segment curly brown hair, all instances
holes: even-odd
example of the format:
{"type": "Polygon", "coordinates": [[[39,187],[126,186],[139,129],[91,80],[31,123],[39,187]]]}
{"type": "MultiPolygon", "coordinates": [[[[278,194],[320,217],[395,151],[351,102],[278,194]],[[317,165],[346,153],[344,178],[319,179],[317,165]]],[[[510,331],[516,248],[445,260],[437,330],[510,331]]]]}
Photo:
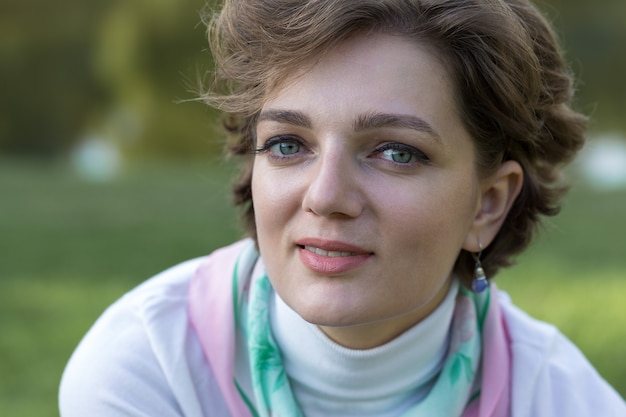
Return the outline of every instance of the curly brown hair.
{"type": "MultiPolygon", "coordinates": [[[[495,240],[483,253],[482,265],[488,276],[493,276],[499,268],[511,264],[511,257],[526,248],[534,234],[541,215],[550,216],[558,213],[560,200],[565,190],[559,178],[561,169],[583,145],[587,118],[570,107],[573,94],[573,78],[567,66],[552,27],[536,7],[525,0],[226,0],[220,12],[207,15],[209,40],[216,66],[215,81],[202,97],[207,103],[225,111],[224,125],[229,135],[229,151],[245,158],[244,168],[234,187],[235,203],[246,208],[243,214],[250,236],[257,238],[251,188],[252,160],[255,120],[269,92],[297,69],[313,63],[338,44],[356,33],[375,32],[399,35],[430,46],[445,62],[454,81],[458,107],[463,122],[474,141],[480,175],[492,174],[504,161],[515,160],[522,166],[524,173],[523,187],[495,240]]],[[[472,280],[474,260],[469,252],[461,251],[454,269],[466,285],[472,280]]]]}

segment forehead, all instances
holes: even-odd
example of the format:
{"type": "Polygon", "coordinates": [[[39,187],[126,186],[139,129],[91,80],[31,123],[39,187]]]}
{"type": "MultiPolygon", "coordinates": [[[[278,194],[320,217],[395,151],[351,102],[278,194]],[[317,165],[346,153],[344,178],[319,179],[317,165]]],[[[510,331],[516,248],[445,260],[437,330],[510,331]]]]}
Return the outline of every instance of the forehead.
{"type": "Polygon", "coordinates": [[[264,103],[272,102],[285,91],[294,92],[299,88],[310,85],[318,87],[326,85],[357,87],[377,87],[378,92],[382,93],[384,88],[398,88],[402,83],[402,90],[418,88],[420,83],[415,82],[422,79],[432,85],[436,84],[444,89],[441,93],[450,95],[453,88],[452,79],[441,56],[434,47],[402,36],[377,33],[355,35],[340,43],[322,56],[309,59],[282,74],[273,82],[269,83],[264,103]]]}
{"type": "Polygon", "coordinates": [[[325,115],[331,116],[352,115],[355,119],[360,114],[381,112],[386,113],[413,115],[431,121],[435,125],[443,126],[449,123],[451,118],[458,118],[454,98],[452,80],[442,60],[431,48],[404,37],[377,33],[359,35],[344,41],[321,58],[295,70],[277,87],[268,94],[262,110],[297,110],[314,116],[325,115]]]}

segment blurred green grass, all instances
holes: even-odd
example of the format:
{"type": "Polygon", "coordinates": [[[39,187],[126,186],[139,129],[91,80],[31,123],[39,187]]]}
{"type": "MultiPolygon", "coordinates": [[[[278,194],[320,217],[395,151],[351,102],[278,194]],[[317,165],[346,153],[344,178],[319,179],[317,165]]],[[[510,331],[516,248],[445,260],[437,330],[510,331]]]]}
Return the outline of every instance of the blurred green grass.
{"type": "MultiPolygon", "coordinates": [[[[152,275],[180,261],[205,254],[238,238],[242,233],[237,224],[237,215],[229,203],[229,182],[233,169],[215,160],[155,161],[137,164],[123,171],[115,181],[104,183],[85,183],[63,163],[10,160],[0,161],[0,416],[57,416],[57,385],[64,366],[76,344],[101,312],[119,296],[152,275]]],[[[498,284],[510,293],[517,304],[536,317],[554,323],[579,346],[606,379],[625,397],[626,393],[626,253],[625,192],[597,193],[581,186],[574,189],[566,201],[563,213],[545,227],[535,245],[519,259],[519,265],[500,274],[498,284]]]]}

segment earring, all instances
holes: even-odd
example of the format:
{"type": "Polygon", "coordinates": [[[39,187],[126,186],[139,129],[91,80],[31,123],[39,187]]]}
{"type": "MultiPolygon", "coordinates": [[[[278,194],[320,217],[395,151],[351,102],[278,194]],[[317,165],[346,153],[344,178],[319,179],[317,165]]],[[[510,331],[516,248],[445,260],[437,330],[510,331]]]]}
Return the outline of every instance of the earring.
{"type": "Polygon", "coordinates": [[[479,241],[479,246],[480,250],[478,254],[473,254],[475,261],[475,277],[472,281],[471,285],[472,289],[475,293],[480,293],[486,290],[489,285],[489,283],[485,275],[480,259],[482,252],[482,245],[479,241]]]}

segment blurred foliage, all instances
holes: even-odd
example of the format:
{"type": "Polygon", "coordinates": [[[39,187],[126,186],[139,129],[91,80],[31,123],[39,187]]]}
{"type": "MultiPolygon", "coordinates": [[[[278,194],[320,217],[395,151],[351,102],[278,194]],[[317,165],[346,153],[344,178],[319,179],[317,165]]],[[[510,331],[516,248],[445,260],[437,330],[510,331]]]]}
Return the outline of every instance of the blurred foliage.
{"type": "Polygon", "coordinates": [[[87,136],[96,136],[112,142],[126,153],[187,154],[212,152],[218,145],[212,141],[211,123],[215,119],[204,105],[197,103],[177,104],[177,101],[195,98],[196,81],[211,67],[209,54],[206,50],[205,28],[199,16],[205,0],[57,0],[53,2],[38,0],[3,0],[0,4],[0,79],[2,83],[0,97],[0,152],[16,154],[60,155],[87,136]]]}
{"type": "MultiPolygon", "coordinates": [[[[175,103],[195,98],[196,81],[212,66],[199,13],[205,5],[205,0],[40,0],[2,0],[0,6],[0,153],[56,156],[67,153],[74,145],[88,137],[96,137],[112,143],[127,156],[210,154],[221,146],[214,133],[215,114],[201,103],[175,103]]],[[[626,2],[622,0],[541,0],[540,6],[556,24],[563,39],[574,70],[581,77],[579,107],[594,116],[593,130],[626,130],[626,84],[622,80],[626,67],[626,2]]]]}
{"type": "Polygon", "coordinates": [[[578,79],[578,108],[591,115],[592,119],[591,127],[592,131],[626,131],[626,119],[624,115],[626,108],[626,83],[623,78],[626,71],[626,0],[540,0],[536,2],[555,25],[564,45],[568,59],[578,79]]]}

